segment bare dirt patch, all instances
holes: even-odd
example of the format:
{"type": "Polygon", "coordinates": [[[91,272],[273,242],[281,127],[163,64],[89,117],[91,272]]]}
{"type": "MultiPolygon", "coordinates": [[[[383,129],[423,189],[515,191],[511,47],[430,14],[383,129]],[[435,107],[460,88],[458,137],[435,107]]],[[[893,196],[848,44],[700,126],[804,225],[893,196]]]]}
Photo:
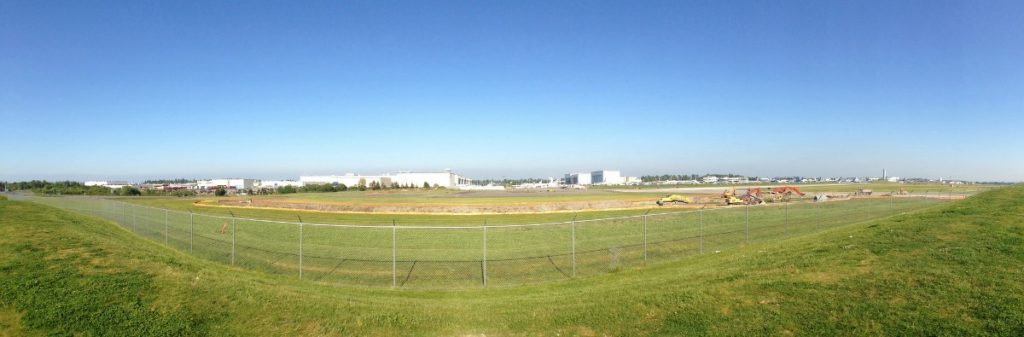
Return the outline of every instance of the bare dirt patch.
{"type": "MultiPolygon", "coordinates": [[[[384,201],[377,203],[320,202],[316,201],[267,198],[253,198],[249,199],[227,199],[196,202],[199,206],[246,207],[268,209],[301,210],[306,211],[352,213],[459,214],[518,214],[556,212],[568,212],[598,210],[614,210],[650,208],[655,206],[655,198],[628,198],[609,200],[540,201],[518,202],[512,198],[508,202],[482,203],[432,203],[428,204],[416,203],[390,202],[384,201]]],[[[678,204],[665,206],[661,208],[686,208],[701,207],[698,205],[678,204]]],[[[702,197],[697,199],[697,203],[705,203],[714,197],[702,197]]]]}

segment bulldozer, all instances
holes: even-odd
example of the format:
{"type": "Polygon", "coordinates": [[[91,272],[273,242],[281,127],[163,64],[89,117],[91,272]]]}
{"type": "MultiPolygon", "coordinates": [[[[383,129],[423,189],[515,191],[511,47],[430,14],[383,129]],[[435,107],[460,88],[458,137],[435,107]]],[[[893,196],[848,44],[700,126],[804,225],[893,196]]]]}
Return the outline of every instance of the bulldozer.
{"type": "Polygon", "coordinates": [[[669,195],[662,198],[656,201],[657,206],[662,206],[667,203],[681,203],[688,204],[692,203],[692,199],[676,194],[672,194],[674,195],[669,195]]]}
{"type": "Polygon", "coordinates": [[[739,205],[747,203],[742,199],[736,196],[735,192],[735,188],[730,191],[728,190],[723,193],[722,196],[727,206],[728,205],[739,205]]]}

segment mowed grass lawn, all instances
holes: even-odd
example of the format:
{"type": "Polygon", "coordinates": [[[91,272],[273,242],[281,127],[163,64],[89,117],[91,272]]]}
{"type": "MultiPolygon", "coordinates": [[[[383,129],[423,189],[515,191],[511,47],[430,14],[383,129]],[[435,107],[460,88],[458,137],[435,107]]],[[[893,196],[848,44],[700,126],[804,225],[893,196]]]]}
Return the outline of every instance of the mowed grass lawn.
{"type": "Polygon", "coordinates": [[[911,214],[853,223],[794,238],[608,274],[520,287],[436,291],[369,289],[328,286],[219,264],[169,249],[104,220],[25,202],[0,201],[0,335],[66,334],[128,336],[153,335],[376,335],[451,336],[753,335],[895,335],[1024,335],[1024,190],[1018,185],[911,214]]]}

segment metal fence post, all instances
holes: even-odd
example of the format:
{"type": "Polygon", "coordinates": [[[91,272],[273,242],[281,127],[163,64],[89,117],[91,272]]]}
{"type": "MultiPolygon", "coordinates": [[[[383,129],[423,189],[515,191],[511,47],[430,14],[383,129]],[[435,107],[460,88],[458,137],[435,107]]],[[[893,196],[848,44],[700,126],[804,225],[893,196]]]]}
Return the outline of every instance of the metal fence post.
{"type": "Polygon", "coordinates": [[[482,282],[484,287],[488,286],[487,285],[487,231],[488,227],[486,225],[486,220],[483,228],[483,248],[482,271],[482,282]]]}
{"type": "Polygon", "coordinates": [[[236,250],[235,246],[236,242],[236,235],[235,237],[236,229],[236,225],[235,220],[233,214],[232,215],[232,223],[231,244],[232,242],[231,251],[231,264],[233,265],[235,264],[236,250]]]}
{"type": "Polygon", "coordinates": [[[572,252],[572,277],[576,277],[576,238],[575,231],[576,217],[575,215],[571,223],[571,238],[572,242],[571,246],[572,252]]]}
{"type": "Polygon", "coordinates": [[[704,244],[703,223],[703,207],[699,209],[699,254],[703,255],[704,249],[704,244]]]}
{"type": "Polygon", "coordinates": [[[169,245],[168,244],[169,230],[168,231],[169,225],[168,226],[169,219],[169,211],[165,209],[165,246],[169,245]]]}
{"type": "Polygon", "coordinates": [[[749,244],[749,209],[750,205],[748,201],[745,206],[745,244],[749,244]]]}
{"type": "Polygon", "coordinates": [[[894,200],[895,198],[893,194],[890,194],[890,206],[891,212],[894,216],[896,212],[895,211],[894,200]]]}
{"type": "Polygon", "coordinates": [[[299,218],[299,252],[298,259],[299,279],[301,280],[303,277],[303,223],[300,216],[299,218]]]}
{"type": "Polygon", "coordinates": [[[816,204],[815,211],[815,226],[816,230],[821,228],[821,221],[820,219],[822,217],[820,216],[821,210],[820,211],[821,205],[822,202],[817,202],[816,204]]]}
{"type": "Polygon", "coordinates": [[[393,219],[392,232],[392,277],[393,281],[392,284],[392,288],[395,288],[397,285],[397,242],[396,244],[397,236],[397,228],[394,220],[393,219]]]}
{"type": "Polygon", "coordinates": [[[649,216],[645,213],[643,217],[643,249],[644,263],[646,266],[648,259],[648,226],[647,222],[649,216]]]}
{"type": "Polygon", "coordinates": [[[785,205],[785,236],[789,238],[789,200],[786,200],[785,205]]]}
{"type": "Polygon", "coordinates": [[[189,254],[193,253],[194,222],[194,214],[189,210],[190,219],[189,240],[189,254]]]}

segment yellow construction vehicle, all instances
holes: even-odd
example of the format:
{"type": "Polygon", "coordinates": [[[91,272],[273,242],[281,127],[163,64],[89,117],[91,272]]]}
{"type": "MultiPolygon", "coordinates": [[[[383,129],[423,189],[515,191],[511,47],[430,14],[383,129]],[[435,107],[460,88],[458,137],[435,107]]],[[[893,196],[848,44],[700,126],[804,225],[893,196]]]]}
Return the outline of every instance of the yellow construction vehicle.
{"type": "Polygon", "coordinates": [[[735,193],[735,187],[730,191],[728,190],[724,192],[722,196],[727,205],[738,205],[747,203],[742,199],[738,198],[735,193]]]}
{"type": "Polygon", "coordinates": [[[679,195],[673,194],[675,195],[669,195],[662,198],[656,201],[657,206],[662,206],[667,203],[680,203],[689,204],[693,202],[690,198],[679,195]]]}

